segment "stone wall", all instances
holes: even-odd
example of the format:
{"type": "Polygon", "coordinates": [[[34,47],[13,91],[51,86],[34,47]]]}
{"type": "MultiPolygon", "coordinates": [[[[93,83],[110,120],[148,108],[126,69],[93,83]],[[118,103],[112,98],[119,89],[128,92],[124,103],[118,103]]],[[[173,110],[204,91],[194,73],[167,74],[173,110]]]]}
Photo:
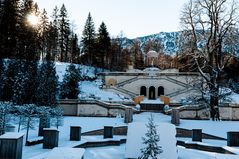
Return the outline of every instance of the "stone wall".
{"type": "Polygon", "coordinates": [[[204,107],[192,106],[188,107],[181,107],[180,110],[180,118],[189,119],[208,119],[210,118],[209,113],[209,109],[204,107]]]}
{"type": "Polygon", "coordinates": [[[78,100],[72,100],[68,99],[70,100],[60,100],[59,103],[61,107],[62,107],[64,111],[64,115],[71,116],[76,116],[77,114],[77,108],[78,100]]]}
{"type": "MultiPolygon", "coordinates": [[[[192,106],[184,106],[177,109],[180,109],[180,118],[189,119],[210,119],[210,113],[209,108],[204,107],[192,106]]],[[[239,104],[224,104],[224,106],[220,106],[219,109],[219,113],[221,121],[222,120],[239,120],[239,104]]]]}
{"type": "Polygon", "coordinates": [[[60,100],[59,102],[60,106],[64,109],[64,115],[73,116],[86,116],[105,117],[112,117],[119,116],[124,117],[125,113],[125,109],[129,106],[126,106],[122,104],[107,103],[95,100],[91,100],[87,101],[88,100],[83,101],[77,100],[60,100]]]}
{"type": "Polygon", "coordinates": [[[222,107],[219,107],[220,118],[223,120],[239,120],[239,104],[228,104],[222,107]]]}

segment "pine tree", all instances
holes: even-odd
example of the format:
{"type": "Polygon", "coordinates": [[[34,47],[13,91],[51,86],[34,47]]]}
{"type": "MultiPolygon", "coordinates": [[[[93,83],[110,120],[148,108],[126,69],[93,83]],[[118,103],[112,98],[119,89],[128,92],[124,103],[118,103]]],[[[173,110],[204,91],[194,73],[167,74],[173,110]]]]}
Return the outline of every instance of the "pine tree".
{"type": "Polygon", "coordinates": [[[4,60],[2,59],[0,59],[0,102],[2,99],[3,89],[5,77],[5,73],[6,69],[5,70],[4,60]]]}
{"type": "Polygon", "coordinates": [[[19,6],[19,0],[3,0],[5,1],[1,1],[1,5],[0,12],[1,10],[0,19],[0,57],[5,58],[11,58],[15,56],[17,47],[17,38],[16,38],[18,33],[17,30],[17,25],[19,22],[19,9],[18,4],[19,6]]]}
{"type": "Polygon", "coordinates": [[[108,65],[105,63],[109,60],[106,60],[108,57],[109,52],[111,43],[111,40],[109,34],[107,30],[107,28],[104,22],[102,22],[98,31],[97,44],[97,53],[96,51],[97,55],[97,61],[98,67],[104,67],[104,68],[108,65]]]}
{"type": "Polygon", "coordinates": [[[24,0],[21,5],[21,8],[20,13],[21,11],[20,17],[20,21],[18,29],[18,41],[17,48],[18,46],[17,58],[19,59],[34,60],[38,60],[40,56],[38,53],[39,53],[39,44],[40,44],[38,31],[40,30],[34,26],[33,26],[29,23],[27,23],[26,18],[27,16],[28,18],[29,14],[33,14],[38,15],[39,13],[38,7],[36,3],[35,5],[33,2],[33,0],[24,0]]]}
{"type": "Polygon", "coordinates": [[[94,59],[95,42],[95,29],[93,20],[90,13],[89,13],[85,24],[82,36],[83,36],[82,38],[83,48],[83,52],[85,55],[86,61],[85,59],[86,64],[90,65],[94,65],[94,61],[93,57],[94,59]]]}
{"type": "Polygon", "coordinates": [[[49,29],[49,21],[48,19],[46,10],[44,9],[42,13],[40,15],[39,29],[40,39],[39,37],[40,43],[40,53],[41,51],[40,59],[43,59],[41,60],[48,58],[50,58],[50,54],[47,43],[49,41],[47,40],[49,37],[48,33],[49,29]],[[46,57],[47,56],[49,57],[46,57]]]}
{"type": "Polygon", "coordinates": [[[58,50],[59,46],[59,24],[58,20],[59,16],[58,14],[59,10],[56,5],[53,11],[53,12],[52,16],[51,16],[53,20],[50,24],[50,26],[48,34],[48,49],[51,49],[51,60],[53,60],[58,59],[56,58],[60,56],[57,54],[61,51],[58,50]]]}
{"type": "Polygon", "coordinates": [[[26,61],[25,75],[26,73],[27,75],[29,80],[27,82],[26,92],[26,96],[24,100],[25,101],[24,104],[36,104],[37,89],[39,84],[37,77],[38,67],[38,61],[26,61]]]}
{"type": "Polygon", "coordinates": [[[15,78],[18,72],[18,67],[17,60],[10,60],[7,68],[5,72],[5,79],[3,84],[1,100],[4,101],[11,101],[14,93],[13,91],[13,89],[14,91],[13,86],[15,82],[15,78]]]}
{"type": "Polygon", "coordinates": [[[79,63],[80,61],[80,49],[78,45],[78,39],[77,35],[72,32],[71,43],[71,62],[74,63],[79,63]]]}
{"type": "Polygon", "coordinates": [[[38,73],[38,77],[37,79],[39,84],[37,90],[37,97],[36,95],[37,101],[37,105],[42,106],[56,106],[57,102],[56,100],[58,83],[58,78],[56,74],[55,66],[54,62],[50,61],[43,61],[41,65],[40,66],[38,73]]]}
{"type": "Polygon", "coordinates": [[[27,74],[25,72],[26,62],[22,60],[17,60],[16,65],[17,63],[17,74],[15,76],[14,80],[14,84],[12,88],[13,92],[13,95],[12,100],[14,104],[21,105],[25,104],[26,92],[26,88],[28,84],[29,78],[27,74]]]}
{"type": "Polygon", "coordinates": [[[160,137],[157,133],[157,125],[155,125],[153,116],[152,113],[149,119],[148,120],[148,124],[147,122],[146,126],[148,129],[145,135],[145,137],[142,137],[143,143],[146,147],[141,149],[141,151],[142,155],[137,159],[158,159],[158,155],[163,152],[162,149],[162,147],[158,145],[159,140],[160,142],[160,137]]]}
{"type": "Polygon", "coordinates": [[[70,33],[69,20],[67,15],[67,11],[64,4],[63,4],[60,10],[59,19],[59,37],[60,53],[60,61],[64,61],[66,62],[68,58],[69,44],[69,37],[70,33]]]}
{"type": "Polygon", "coordinates": [[[76,66],[72,64],[70,65],[69,65],[66,71],[66,73],[63,78],[63,81],[60,88],[60,99],[77,99],[80,92],[78,87],[78,83],[81,79],[81,73],[79,69],[75,67],[76,66]]]}

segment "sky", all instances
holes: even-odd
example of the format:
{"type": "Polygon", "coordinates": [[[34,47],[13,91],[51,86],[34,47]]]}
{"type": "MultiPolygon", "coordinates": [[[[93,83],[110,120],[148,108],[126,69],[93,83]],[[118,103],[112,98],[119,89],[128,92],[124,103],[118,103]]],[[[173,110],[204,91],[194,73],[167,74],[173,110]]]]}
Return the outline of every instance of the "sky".
{"type": "Polygon", "coordinates": [[[180,16],[180,12],[183,6],[189,0],[35,0],[38,4],[41,10],[45,8],[49,16],[52,15],[53,9],[56,6],[61,7],[63,3],[65,4],[70,20],[74,25],[77,33],[81,36],[89,11],[91,14],[97,31],[103,20],[106,25],[108,30],[112,38],[118,35],[122,32],[124,36],[130,38],[134,38],[144,36],[161,32],[167,32],[176,31],[180,30],[179,20],[180,16]]]}

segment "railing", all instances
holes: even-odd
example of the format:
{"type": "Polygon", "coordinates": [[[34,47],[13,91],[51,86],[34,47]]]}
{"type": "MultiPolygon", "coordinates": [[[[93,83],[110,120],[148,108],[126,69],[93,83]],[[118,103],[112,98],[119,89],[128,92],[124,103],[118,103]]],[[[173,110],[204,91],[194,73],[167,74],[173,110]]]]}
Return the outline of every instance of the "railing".
{"type": "Polygon", "coordinates": [[[194,88],[190,88],[188,89],[178,90],[178,91],[168,94],[165,95],[169,97],[173,97],[173,96],[181,94],[194,90],[194,88]]]}
{"type": "Polygon", "coordinates": [[[125,85],[126,84],[131,83],[137,80],[138,79],[138,75],[137,77],[132,78],[124,81],[117,84],[116,85],[117,87],[121,87],[125,85]]]}

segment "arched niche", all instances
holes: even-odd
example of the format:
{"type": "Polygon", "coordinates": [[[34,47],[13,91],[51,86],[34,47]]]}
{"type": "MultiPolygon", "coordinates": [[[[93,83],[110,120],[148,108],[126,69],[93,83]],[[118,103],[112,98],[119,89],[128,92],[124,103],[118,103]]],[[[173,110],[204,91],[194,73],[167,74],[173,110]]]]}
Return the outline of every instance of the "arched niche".
{"type": "Polygon", "coordinates": [[[164,95],[164,87],[160,86],[159,88],[158,86],[158,96],[163,95],[164,95]]]}
{"type": "Polygon", "coordinates": [[[155,88],[156,87],[153,86],[149,87],[149,99],[153,100],[156,99],[155,94],[155,88]]]}
{"type": "Polygon", "coordinates": [[[144,95],[146,98],[147,94],[147,88],[145,86],[141,86],[140,91],[140,95],[144,95]]]}

